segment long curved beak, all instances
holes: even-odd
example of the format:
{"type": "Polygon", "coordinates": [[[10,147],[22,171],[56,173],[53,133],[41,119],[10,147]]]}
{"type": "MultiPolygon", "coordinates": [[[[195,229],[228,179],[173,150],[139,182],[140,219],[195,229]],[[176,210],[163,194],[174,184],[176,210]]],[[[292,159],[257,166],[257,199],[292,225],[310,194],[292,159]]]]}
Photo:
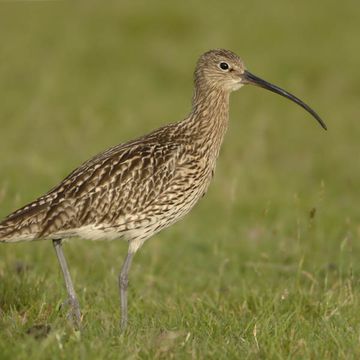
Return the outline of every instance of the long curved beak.
{"type": "Polygon", "coordinates": [[[284,90],[279,87],[268,82],[256,76],[249,72],[246,69],[242,75],[242,84],[250,84],[258,86],[278,94],[289,99],[297,104],[303,108],[313,116],[322,127],[323,129],[327,130],[327,126],[317,113],[301,100],[292,94],[284,90]]]}

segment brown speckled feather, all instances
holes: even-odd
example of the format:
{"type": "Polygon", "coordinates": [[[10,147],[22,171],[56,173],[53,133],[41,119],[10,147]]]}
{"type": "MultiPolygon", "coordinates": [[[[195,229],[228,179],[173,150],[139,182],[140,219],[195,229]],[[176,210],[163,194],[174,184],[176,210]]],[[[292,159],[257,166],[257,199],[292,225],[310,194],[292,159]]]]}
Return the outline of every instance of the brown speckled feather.
{"type": "Polygon", "coordinates": [[[222,57],[228,57],[242,67],[241,60],[234,54],[227,51],[220,50],[204,54],[199,61],[195,76],[195,89],[192,111],[188,117],[182,121],[165,126],[145,136],[109,149],[86,162],[76,169],[57,186],[43,196],[11,214],[0,223],[0,241],[8,242],[39,239],[58,239],[77,236],[92,239],[105,239],[124,238],[130,241],[130,250],[135,251],[142,245],[145,240],[163,228],[182,218],[206,192],[214,171],[216,161],[227,126],[228,119],[229,91],[225,91],[224,86],[218,87],[219,75],[205,74],[209,61],[217,61],[222,57]],[[206,78],[206,82],[200,80],[206,78]]]}
{"type": "Polygon", "coordinates": [[[125,237],[129,240],[137,240],[136,248],[151,235],[174,222],[187,213],[206,189],[212,170],[209,166],[210,156],[206,159],[197,144],[202,138],[202,127],[200,133],[190,128],[193,120],[190,116],[186,121],[166,126],[146,136],[130,142],[116,146],[91,159],[79,167],[48,193],[35,201],[11,214],[0,225],[0,240],[5,241],[12,241],[79,236],[91,238],[104,238],[125,237]],[[83,234],[79,230],[87,226],[91,228],[83,234]]]}

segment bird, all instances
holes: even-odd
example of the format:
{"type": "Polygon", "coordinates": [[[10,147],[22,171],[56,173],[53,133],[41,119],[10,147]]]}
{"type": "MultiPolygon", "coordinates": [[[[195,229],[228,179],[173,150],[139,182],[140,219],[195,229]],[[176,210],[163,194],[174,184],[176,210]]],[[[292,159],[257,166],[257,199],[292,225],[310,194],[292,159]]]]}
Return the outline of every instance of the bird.
{"type": "Polygon", "coordinates": [[[128,251],[119,273],[118,282],[120,301],[120,329],[125,330],[128,323],[128,305],[127,294],[129,273],[134,255],[149,238],[183,218],[206,193],[214,174],[217,159],[229,123],[229,94],[245,85],[254,85],[278,94],[296,103],[310,113],[323,128],[327,129],[325,123],[315,111],[297,97],[279,87],[260,78],[249,72],[240,57],[230,50],[214,49],[203,53],[198,59],[194,74],[194,88],[191,111],[183,120],[165,125],[143,136],[107,149],[82,164],[49,191],[32,202],[11,213],[0,222],[0,242],[5,243],[38,240],[51,240],[63,275],[68,296],[67,302],[69,306],[68,318],[79,327],[82,320],[79,303],[62,247],[63,240],[76,237],[84,239],[101,240],[125,239],[128,243],[128,251]]]}

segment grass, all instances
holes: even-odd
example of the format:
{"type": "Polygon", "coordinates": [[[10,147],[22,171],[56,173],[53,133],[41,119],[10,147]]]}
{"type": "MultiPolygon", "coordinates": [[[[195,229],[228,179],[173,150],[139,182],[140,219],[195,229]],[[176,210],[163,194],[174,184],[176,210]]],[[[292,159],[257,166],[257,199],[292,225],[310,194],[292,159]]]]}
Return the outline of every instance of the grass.
{"type": "Polygon", "coordinates": [[[136,256],[131,273],[129,331],[120,335],[118,328],[119,314],[116,281],[126,250],[124,242],[97,243],[73,240],[64,246],[81,304],[84,317],[82,333],[69,328],[60,305],[66,294],[54,252],[49,241],[0,245],[0,359],[134,359],[159,358],[230,359],[357,359],[360,355],[360,265],[360,215],[358,203],[360,192],[358,97],[360,90],[357,1],[345,0],[340,6],[333,0],[294,4],[286,1],[241,3],[232,0],[224,2],[137,2],[0,2],[1,45],[0,88],[0,217],[47,191],[76,166],[100,150],[144,133],[167,122],[180,119],[189,111],[193,68],[198,55],[209,48],[224,47],[241,54],[252,72],[293,92],[314,107],[328,123],[329,131],[325,134],[304,111],[274,95],[255,88],[246,88],[232,95],[230,128],[220,157],[215,179],[206,197],[186,219],[150,240],[136,256]]]}

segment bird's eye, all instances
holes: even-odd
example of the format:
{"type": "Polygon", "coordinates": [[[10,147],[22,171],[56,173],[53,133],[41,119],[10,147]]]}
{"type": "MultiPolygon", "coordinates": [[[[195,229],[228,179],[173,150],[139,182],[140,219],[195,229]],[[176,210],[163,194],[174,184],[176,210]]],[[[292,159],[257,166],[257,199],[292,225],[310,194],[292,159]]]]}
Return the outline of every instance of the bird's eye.
{"type": "Polygon", "coordinates": [[[224,69],[224,71],[229,69],[229,67],[228,63],[224,62],[221,62],[219,65],[219,66],[223,71],[224,69]]]}

